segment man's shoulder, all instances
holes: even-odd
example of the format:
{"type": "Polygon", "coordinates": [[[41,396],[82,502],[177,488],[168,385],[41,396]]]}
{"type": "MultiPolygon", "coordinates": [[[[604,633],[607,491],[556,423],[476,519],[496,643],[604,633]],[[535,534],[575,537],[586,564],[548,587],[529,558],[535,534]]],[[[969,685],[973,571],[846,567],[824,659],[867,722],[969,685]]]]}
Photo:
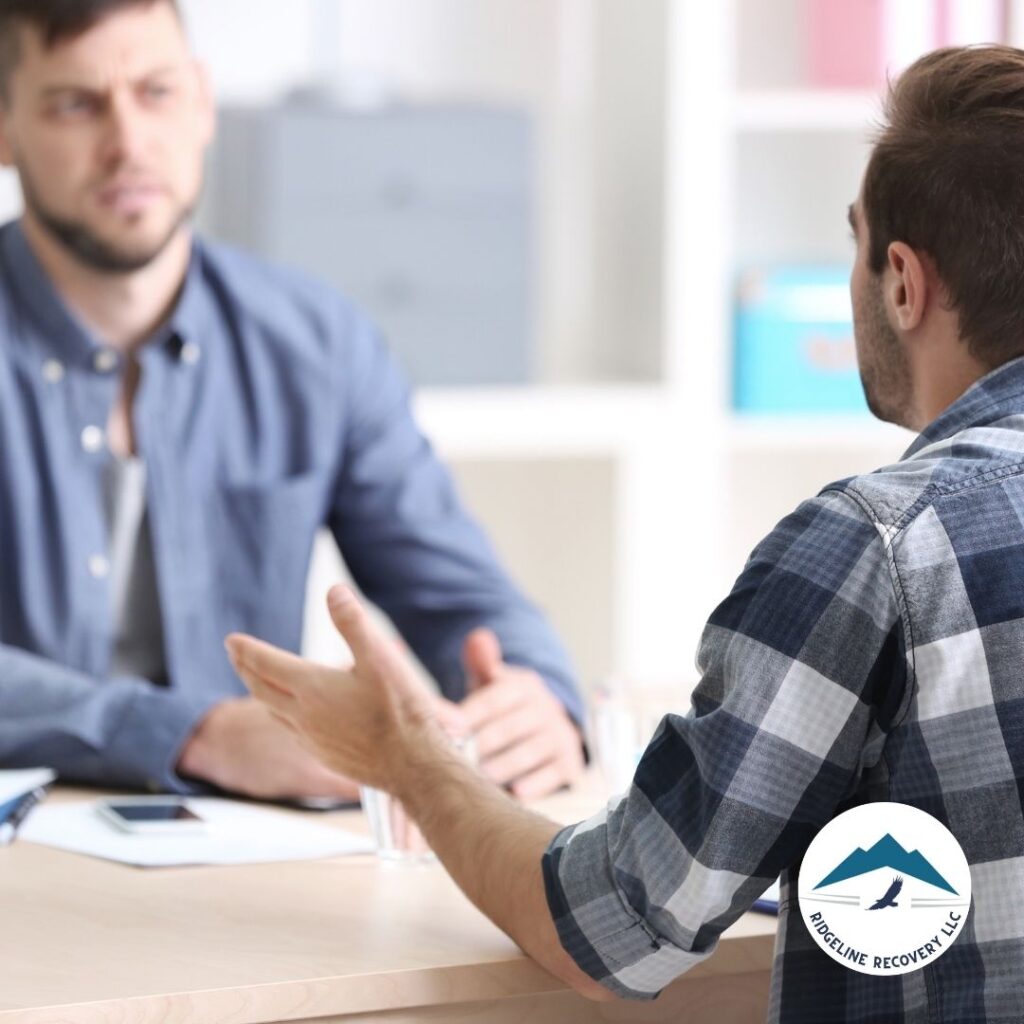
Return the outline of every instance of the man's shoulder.
{"type": "Polygon", "coordinates": [[[819,497],[823,500],[840,502],[858,508],[861,514],[876,527],[895,529],[905,526],[922,502],[926,501],[932,487],[938,466],[929,460],[924,462],[906,462],[900,461],[885,465],[871,472],[860,474],[832,482],[821,491],[819,497]]]}
{"type": "Polygon", "coordinates": [[[201,235],[196,237],[195,243],[202,256],[204,269],[215,274],[228,284],[248,288],[255,284],[260,285],[270,297],[287,297],[302,301],[344,301],[337,291],[315,277],[290,266],[272,261],[248,250],[201,235]]]}
{"type": "Polygon", "coordinates": [[[928,512],[951,502],[985,503],[990,500],[991,487],[1007,486],[1024,490],[1024,456],[1020,431],[1016,428],[1003,430],[1007,438],[994,438],[991,428],[970,429],[935,444],[919,448],[901,460],[867,473],[834,482],[822,490],[822,495],[840,495],[856,504],[882,534],[894,538],[908,530],[928,512]]]}
{"type": "Polygon", "coordinates": [[[205,238],[197,238],[196,243],[201,261],[201,274],[216,303],[229,308],[232,316],[253,327],[268,337],[289,345],[312,345],[319,349],[326,345],[350,342],[371,330],[367,316],[336,288],[298,269],[273,262],[248,251],[205,238]]]}

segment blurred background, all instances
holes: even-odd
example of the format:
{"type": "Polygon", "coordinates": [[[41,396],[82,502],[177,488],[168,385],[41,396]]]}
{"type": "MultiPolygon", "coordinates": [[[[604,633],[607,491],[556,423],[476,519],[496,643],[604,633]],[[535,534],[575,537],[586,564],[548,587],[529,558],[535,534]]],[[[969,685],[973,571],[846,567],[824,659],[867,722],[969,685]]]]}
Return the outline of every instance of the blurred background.
{"type": "MultiPolygon", "coordinates": [[[[183,0],[190,33],[216,84],[221,119],[200,221],[206,233],[306,269],[335,284],[374,315],[417,387],[417,414],[517,578],[549,611],[589,685],[609,680],[637,689],[670,687],[679,703],[695,681],[693,658],[701,625],[737,575],[754,544],[791,508],[829,482],[897,459],[911,437],[869,418],[856,371],[846,282],[853,253],[845,210],[856,194],[886,78],[929,49],[944,44],[1024,40],[1023,0],[291,0],[183,0]]],[[[335,647],[321,596],[342,569],[325,537],[311,574],[305,648],[316,657],[330,657],[335,647]]],[[[0,176],[0,214],[15,215],[20,202],[13,179],[0,176]]]]}

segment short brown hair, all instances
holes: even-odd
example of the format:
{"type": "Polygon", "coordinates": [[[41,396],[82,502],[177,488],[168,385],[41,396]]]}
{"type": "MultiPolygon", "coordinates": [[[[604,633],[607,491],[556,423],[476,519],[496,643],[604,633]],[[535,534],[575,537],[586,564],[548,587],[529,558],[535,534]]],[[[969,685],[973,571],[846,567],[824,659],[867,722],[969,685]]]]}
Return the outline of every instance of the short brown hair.
{"type": "Polygon", "coordinates": [[[180,11],[177,0],[0,0],[0,98],[7,98],[10,75],[21,58],[19,30],[23,26],[33,26],[39,30],[45,47],[50,48],[63,41],[79,36],[108,16],[122,9],[138,6],[150,6],[156,3],[169,3],[180,19],[180,11]]]}
{"type": "Polygon", "coordinates": [[[1024,352],[1024,51],[1006,46],[943,48],[920,58],[889,87],[884,121],[865,173],[861,204],[870,235],[869,266],[877,275],[886,267],[888,245],[899,240],[930,257],[958,316],[960,333],[973,355],[991,369],[1024,352]]]}

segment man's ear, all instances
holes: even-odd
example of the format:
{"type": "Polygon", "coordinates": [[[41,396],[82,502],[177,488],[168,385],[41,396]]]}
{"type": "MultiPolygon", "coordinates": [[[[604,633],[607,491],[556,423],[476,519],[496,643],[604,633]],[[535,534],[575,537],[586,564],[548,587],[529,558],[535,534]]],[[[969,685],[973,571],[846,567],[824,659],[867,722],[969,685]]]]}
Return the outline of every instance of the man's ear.
{"type": "Polygon", "coordinates": [[[925,265],[916,251],[904,242],[892,242],[888,249],[888,264],[885,275],[885,288],[886,300],[894,323],[901,331],[908,332],[918,327],[924,318],[928,304],[933,298],[931,286],[925,265]]]}

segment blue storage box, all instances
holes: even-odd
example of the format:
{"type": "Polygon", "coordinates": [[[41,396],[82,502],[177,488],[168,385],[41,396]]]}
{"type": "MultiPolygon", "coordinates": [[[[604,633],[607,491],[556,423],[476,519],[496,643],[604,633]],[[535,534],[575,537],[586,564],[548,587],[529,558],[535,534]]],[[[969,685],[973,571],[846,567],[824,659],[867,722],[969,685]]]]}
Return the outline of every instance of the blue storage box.
{"type": "Polygon", "coordinates": [[[734,371],[734,405],[737,411],[763,413],[864,413],[868,412],[857,367],[853,330],[848,267],[791,267],[744,274],[739,290],[736,329],[734,371]]]}

